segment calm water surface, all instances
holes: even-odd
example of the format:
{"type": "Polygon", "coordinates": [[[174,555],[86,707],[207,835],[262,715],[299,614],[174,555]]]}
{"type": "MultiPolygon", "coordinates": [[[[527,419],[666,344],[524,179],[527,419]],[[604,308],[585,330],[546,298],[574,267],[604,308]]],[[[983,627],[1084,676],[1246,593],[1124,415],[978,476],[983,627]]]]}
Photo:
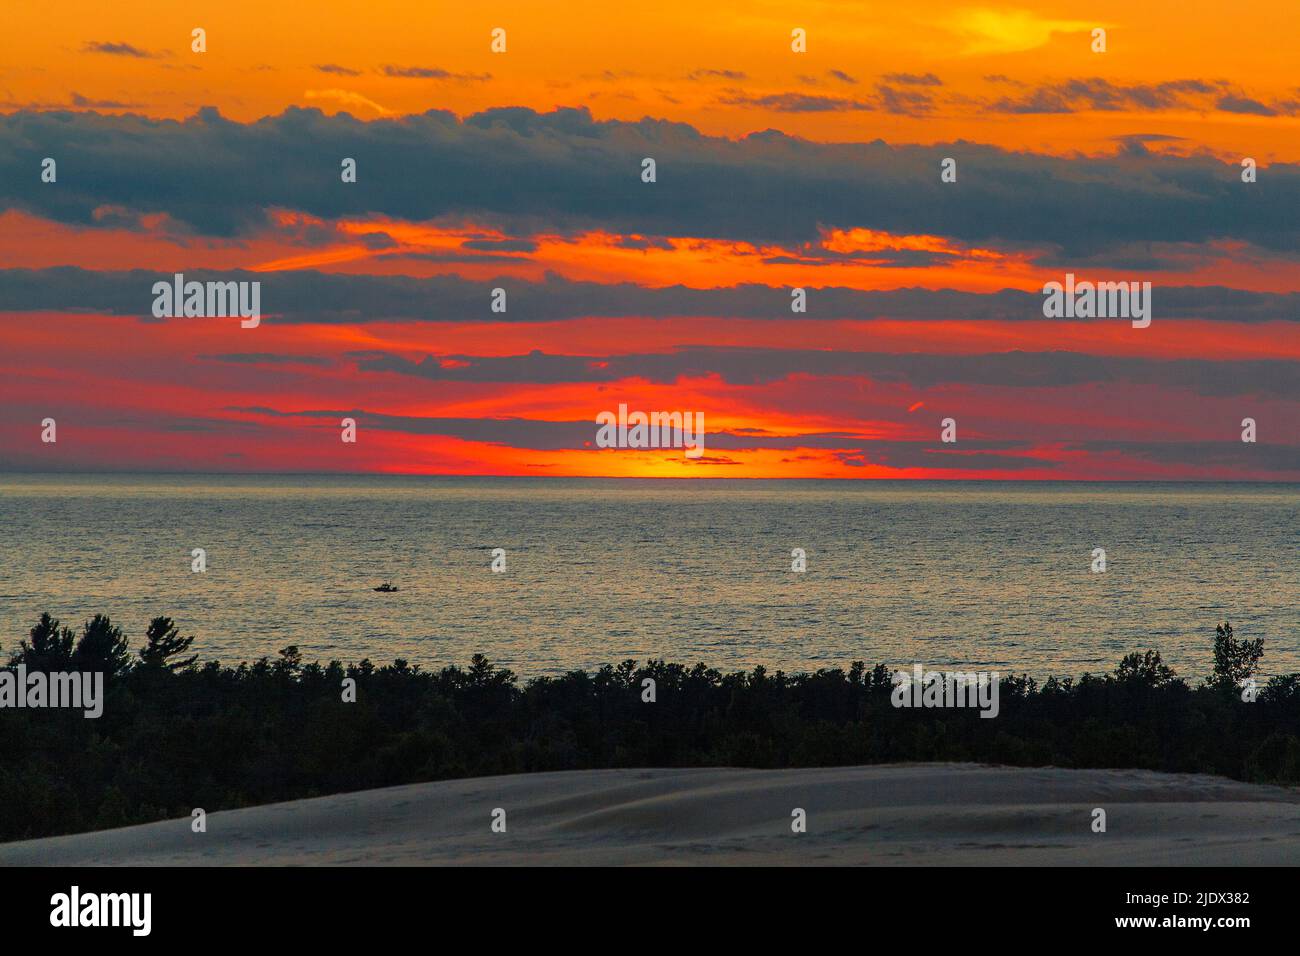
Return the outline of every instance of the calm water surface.
{"type": "Polygon", "coordinates": [[[176,617],[202,657],[234,663],[298,644],[307,659],[406,659],[430,667],[466,662],[477,651],[527,677],[626,659],[664,658],[731,669],[761,664],[793,670],[867,663],[960,665],[1045,675],[1110,670],[1127,651],[1154,647],[1183,675],[1208,673],[1215,622],[1230,619],[1240,636],[1265,638],[1267,673],[1300,671],[1300,564],[1297,560],[1300,485],[565,480],[251,476],[74,476],[0,475],[0,636],[8,651],[46,608],[71,623],[105,611],[138,643],[151,615],[176,617]],[[791,573],[791,549],[807,550],[808,573],[791,573]],[[1094,547],[1106,548],[1109,570],[1089,573],[1094,547]],[[192,574],[190,551],[206,548],[208,572],[192,574]],[[490,572],[491,548],[506,549],[507,572],[490,572]],[[402,589],[390,595],[371,590],[387,578],[402,589]]]}

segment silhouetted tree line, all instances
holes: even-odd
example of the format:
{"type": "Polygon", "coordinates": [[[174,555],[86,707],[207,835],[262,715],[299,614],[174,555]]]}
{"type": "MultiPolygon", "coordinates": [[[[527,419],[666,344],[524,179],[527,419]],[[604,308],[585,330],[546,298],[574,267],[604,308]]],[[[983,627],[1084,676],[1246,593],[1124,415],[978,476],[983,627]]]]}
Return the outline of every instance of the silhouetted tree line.
{"type": "Polygon", "coordinates": [[[596,768],[693,766],[800,767],[903,761],[976,761],[1028,766],[1112,767],[1210,773],[1260,782],[1300,782],[1300,673],[1272,679],[1247,703],[1238,684],[1256,671],[1263,641],[1238,641],[1227,624],[1218,626],[1213,676],[1193,688],[1154,653],[1128,655],[1111,675],[1046,680],[1009,676],[1000,681],[1000,716],[981,720],[976,709],[900,709],[891,705],[891,669],[883,665],[790,674],[759,667],[745,674],[655,660],[639,666],[633,661],[521,683],[477,654],[468,666],[427,672],[398,658],[391,665],[303,663],[297,647],[235,668],[186,656],[192,642],[165,616],[150,622],[144,648],[132,656],[122,631],[103,615],[86,622],[79,636],[45,613],[9,661],[32,670],[105,672],[104,715],[86,720],[80,710],[0,710],[0,839],[20,839],[188,816],[195,806],[211,811],[353,790],[476,775],[596,768]],[[643,678],[655,680],[655,703],[642,702],[643,678]],[[356,703],[342,701],[345,677],[356,681],[356,703]]]}

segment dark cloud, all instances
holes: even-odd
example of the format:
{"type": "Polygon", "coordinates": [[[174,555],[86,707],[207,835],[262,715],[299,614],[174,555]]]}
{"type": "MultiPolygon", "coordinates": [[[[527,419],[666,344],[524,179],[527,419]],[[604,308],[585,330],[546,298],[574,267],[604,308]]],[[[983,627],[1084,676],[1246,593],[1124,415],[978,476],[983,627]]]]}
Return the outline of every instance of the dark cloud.
{"type": "MultiPolygon", "coordinates": [[[[1236,441],[1213,442],[1209,441],[1083,441],[1059,443],[1062,451],[1121,457],[1132,461],[1163,465],[1229,468],[1252,472],[1300,473],[1300,445],[1246,444],[1236,441]]],[[[848,465],[880,465],[889,467],[970,470],[986,469],[1012,471],[1061,467],[1061,463],[1041,452],[1035,453],[1036,446],[1027,442],[983,443],[963,441],[954,445],[931,444],[926,441],[872,441],[858,449],[837,451],[836,457],[848,465]],[[1013,455],[995,453],[998,446],[1019,452],[1013,455]]]]}
{"type": "MultiPolygon", "coordinates": [[[[875,111],[901,115],[919,116],[932,111],[934,104],[931,96],[916,89],[898,89],[878,83],[874,97],[859,99],[827,95],[791,92],[758,95],[733,91],[718,101],[725,105],[769,110],[784,113],[842,112],[875,111]]],[[[854,79],[844,74],[843,82],[857,83],[854,79]]]]}
{"type": "Polygon", "coordinates": [[[879,108],[891,114],[914,116],[921,116],[932,111],[934,107],[933,99],[930,95],[915,88],[897,89],[886,84],[878,84],[876,88],[879,108]]]}
{"type": "MultiPolygon", "coordinates": [[[[1300,167],[1275,162],[1256,184],[1242,185],[1237,166],[1205,156],[1135,155],[1130,150],[1110,157],[1056,157],[1013,152],[965,143],[894,147],[882,142],[836,144],[810,143],[769,129],[737,140],[703,135],[689,125],[662,121],[596,121],[584,110],[562,109],[542,115],[525,108],[493,109],[462,120],[446,112],[368,121],[298,108],[248,124],[232,122],[208,107],[184,122],[131,115],[21,111],[0,116],[0,206],[13,206],[63,222],[94,227],[96,209],[115,205],[143,213],[167,212],[181,225],[206,235],[235,236],[266,225],[271,207],[294,209],[327,218],[376,214],[416,220],[472,220],[519,237],[601,229],[615,234],[704,237],[792,245],[813,242],[829,227],[943,235],[964,243],[1054,246],[1067,258],[1137,243],[1197,243],[1231,238],[1292,255],[1300,248],[1300,167]],[[59,157],[60,183],[53,189],[31,174],[31,155],[59,157]],[[362,180],[346,187],[337,181],[339,156],[357,157],[362,180]],[[938,159],[957,157],[963,173],[959,186],[939,183],[938,159]],[[640,183],[641,159],[657,158],[658,183],[640,183]]],[[[858,109],[857,101],[801,96],[783,102],[788,110],[858,109]]],[[[897,109],[925,108],[903,98],[897,109]]]]}
{"type": "Polygon", "coordinates": [[[960,259],[960,253],[935,250],[913,249],[891,249],[887,248],[849,251],[824,250],[808,247],[801,250],[799,255],[774,255],[763,257],[764,264],[788,264],[808,267],[836,265],[851,262],[869,263],[873,266],[884,268],[918,268],[948,265],[960,259]]]}
{"type": "Polygon", "coordinates": [[[841,97],[793,92],[775,94],[755,95],[736,93],[723,98],[720,102],[729,105],[765,109],[783,113],[838,112],[863,111],[873,109],[872,103],[841,97]]]}
{"type": "Polygon", "coordinates": [[[592,356],[548,355],[538,351],[516,356],[431,356],[419,361],[384,353],[361,353],[355,356],[361,371],[400,373],[440,381],[552,384],[563,382],[610,382],[631,379],[670,384],[684,378],[715,376],[730,384],[753,385],[775,382],[796,375],[818,377],[863,377],[874,381],[902,383],[919,390],[954,384],[984,387],[1045,388],[1098,384],[1153,386],[1207,396],[1252,395],[1271,399],[1300,400],[1300,363],[1284,360],[1157,359],[1127,356],[1105,356],[1063,351],[968,354],[881,353],[791,349],[686,347],[669,352],[592,356]]]}
{"type": "Polygon", "coordinates": [[[462,244],[464,248],[483,251],[529,253],[537,250],[537,243],[527,239],[504,239],[500,240],[486,239],[469,239],[462,244]]]}
{"type": "Polygon", "coordinates": [[[613,381],[623,377],[611,369],[596,367],[597,359],[577,356],[548,355],[536,350],[526,355],[491,357],[448,356],[444,359],[428,356],[418,362],[386,353],[359,353],[354,356],[359,370],[370,372],[390,372],[441,381],[486,382],[523,382],[553,384],[562,382],[613,381]]]}
{"type": "MultiPolygon", "coordinates": [[[[544,322],[586,317],[664,317],[687,316],[757,319],[873,319],[993,321],[1042,320],[1042,294],[1010,289],[987,293],[911,288],[871,291],[834,287],[808,287],[808,313],[791,314],[789,288],[750,284],[701,290],[684,286],[646,287],[631,283],[576,282],[551,273],[543,282],[528,282],[510,277],[471,280],[455,276],[416,277],[327,273],[305,270],[263,272],[191,270],[184,273],[188,281],[261,281],[265,321],[288,323],[437,322],[544,322]],[[503,314],[490,313],[490,289],[505,288],[508,311],[503,314]]],[[[145,316],[151,314],[153,283],[171,278],[171,273],[146,270],[111,272],[56,267],[38,270],[0,269],[0,311],[70,311],[145,316]]],[[[1265,293],[1217,287],[1153,287],[1154,322],[1200,319],[1237,323],[1300,320],[1300,293],[1265,293]]]]}
{"type": "Polygon", "coordinates": [[[731,81],[739,81],[747,79],[747,74],[741,71],[722,69],[697,69],[687,74],[687,79],[693,81],[712,79],[723,79],[731,81]]]}
{"type": "Polygon", "coordinates": [[[355,418],[361,428],[371,428],[417,435],[440,435],[475,441],[539,450],[555,450],[581,448],[594,445],[595,432],[594,413],[591,421],[547,421],[516,418],[462,418],[395,415],[367,411],[363,409],[309,410],[284,411],[263,406],[238,406],[226,408],[230,412],[274,418],[296,418],[321,419],[333,426],[344,417],[355,418]]]}
{"type": "Polygon", "coordinates": [[[853,467],[879,466],[902,469],[922,468],[929,469],[950,469],[958,472],[980,470],[1019,471],[1057,468],[1059,463],[1047,457],[1032,454],[1027,446],[1020,454],[1013,455],[1001,454],[978,447],[982,443],[962,442],[963,448],[937,443],[880,440],[865,446],[837,451],[834,456],[844,464],[853,467]]]}
{"type": "Polygon", "coordinates": [[[1161,110],[1195,105],[1189,98],[1193,94],[1207,96],[1221,92],[1223,83],[1189,79],[1153,84],[1120,85],[1100,77],[1074,79],[1041,86],[1021,96],[1002,99],[988,106],[992,112],[1013,113],[1068,113],[1083,110],[1113,111],[1124,110],[1161,110]]]}
{"type": "Polygon", "coordinates": [[[684,463],[692,466],[705,465],[740,465],[742,463],[733,459],[715,456],[702,455],[695,458],[683,458],[684,463]]]}
{"type": "Polygon", "coordinates": [[[884,82],[895,85],[936,86],[942,86],[942,81],[933,73],[918,74],[906,73],[889,73],[882,76],[884,82]]]}
{"type": "Polygon", "coordinates": [[[627,236],[621,236],[613,243],[620,248],[642,250],[652,249],[671,250],[675,247],[671,241],[663,237],[627,236]]]}
{"type": "Polygon", "coordinates": [[[1138,133],[1136,134],[1128,134],[1111,137],[1112,141],[1117,142],[1125,154],[1135,157],[1142,158],[1150,156],[1151,152],[1146,144],[1153,143],[1176,142],[1184,141],[1184,137],[1162,134],[1138,133]]]}
{"type": "Polygon", "coordinates": [[[393,248],[399,245],[392,236],[385,232],[367,232],[356,237],[366,248],[374,250],[381,250],[393,248]]]}
{"type": "MultiPolygon", "coordinates": [[[[379,261],[410,262],[450,264],[482,264],[490,262],[516,262],[527,254],[518,252],[502,252],[496,253],[472,251],[471,240],[463,244],[468,248],[462,252],[418,252],[402,250],[382,253],[375,258],[379,261]]],[[[521,242],[524,240],[513,240],[510,242],[521,242]]]]}
{"type": "Polygon", "coordinates": [[[480,74],[457,73],[438,68],[422,67],[416,66],[402,67],[391,65],[384,65],[381,70],[382,74],[391,78],[420,79],[430,79],[481,82],[491,79],[491,74],[486,73],[480,74]]]}
{"type": "Polygon", "coordinates": [[[1152,84],[1117,84],[1098,76],[1043,85],[1016,97],[1005,97],[984,105],[991,112],[1016,114],[1071,113],[1085,110],[1106,111],[1143,111],[1154,112],[1173,109],[1217,110],[1224,112],[1265,116],[1296,113],[1296,103],[1283,101],[1271,106],[1231,89],[1226,81],[1189,79],[1152,84]]]}
{"type": "MultiPolygon", "coordinates": [[[[1236,441],[1059,441],[1046,448],[1030,441],[966,439],[949,445],[936,440],[870,439],[849,433],[812,433],[800,435],[766,436],[707,430],[707,409],[703,409],[706,416],[705,452],[810,449],[829,450],[848,465],[881,465],[894,468],[981,469],[1015,471],[1060,467],[1052,452],[1076,452],[1123,457],[1155,464],[1224,467],[1263,472],[1300,473],[1300,445],[1247,444],[1236,441]]],[[[356,418],[359,427],[426,436],[437,435],[531,450],[595,449],[595,413],[606,409],[593,409],[591,421],[553,421],[519,418],[466,418],[390,415],[357,408],[286,410],[256,406],[226,408],[230,412],[270,419],[318,419],[323,427],[334,428],[343,417],[356,418]]]]}
{"type": "Polygon", "coordinates": [[[1066,443],[1064,447],[1070,450],[1081,450],[1095,455],[1114,454],[1160,464],[1230,467],[1245,470],[1272,472],[1300,472],[1300,444],[1248,443],[1237,441],[1214,442],[1204,441],[1166,441],[1148,442],[1093,440],[1091,441],[1066,443]]]}
{"type": "MultiPolygon", "coordinates": [[[[736,91],[721,103],[782,112],[839,111],[876,111],[919,117],[934,111],[938,106],[999,114],[1065,114],[1083,111],[1158,112],[1168,110],[1221,111],[1265,116],[1292,115],[1300,110],[1300,101],[1285,100],[1269,105],[1235,90],[1227,80],[1180,79],[1156,83],[1123,84],[1101,77],[1073,78],[1032,87],[999,74],[986,75],[984,81],[1013,86],[1025,92],[993,98],[976,99],[955,95],[943,95],[943,81],[933,73],[888,73],[881,75],[873,96],[857,99],[789,93],[760,94],[736,91]]],[[[858,80],[840,70],[828,70],[826,75],[843,83],[856,84],[858,80]]],[[[804,85],[821,85],[819,78],[801,74],[797,77],[804,85]]]]}
{"type": "Polygon", "coordinates": [[[1278,111],[1252,98],[1233,95],[1225,95],[1218,100],[1216,105],[1219,110],[1234,113],[1268,116],[1276,116],[1278,111]]]}
{"type": "Polygon", "coordinates": [[[128,43],[122,42],[95,41],[86,43],[83,47],[83,52],[138,58],[156,58],[157,55],[128,43]]]}
{"type": "Polygon", "coordinates": [[[70,104],[74,107],[96,109],[121,109],[137,107],[141,104],[136,103],[103,99],[96,100],[85,97],[75,91],[70,94],[70,104]]]}
{"type": "Polygon", "coordinates": [[[234,364],[248,364],[255,365],[266,364],[273,365],[296,364],[325,367],[332,365],[334,361],[324,357],[275,353],[227,353],[223,354],[201,355],[195,357],[200,360],[213,361],[234,364]]]}
{"type": "Polygon", "coordinates": [[[336,64],[329,63],[316,65],[315,69],[324,73],[335,75],[354,77],[360,75],[360,71],[336,64]]]}

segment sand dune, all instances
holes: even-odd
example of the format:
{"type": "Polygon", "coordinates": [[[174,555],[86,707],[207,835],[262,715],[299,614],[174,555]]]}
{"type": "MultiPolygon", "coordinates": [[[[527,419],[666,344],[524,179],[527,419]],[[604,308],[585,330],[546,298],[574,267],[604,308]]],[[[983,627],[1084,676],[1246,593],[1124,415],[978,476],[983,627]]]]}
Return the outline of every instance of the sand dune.
{"type": "Polygon", "coordinates": [[[209,814],[206,833],[192,833],[189,819],[0,846],[0,865],[166,864],[170,865],[309,864],[894,864],[1209,865],[1290,864],[1300,860],[1300,791],[1238,783],[1221,778],[1127,770],[1024,769],[955,764],[911,764],[772,771],[725,769],[583,771],[494,777],[412,785],[209,814]],[[1107,833],[1091,832],[1092,808],[1107,810],[1107,833]],[[807,811],[807,833],[791,833],[791,810],[807,811]],[[490,831],[492,810],[506,809],[506,833],[490,831]]]}

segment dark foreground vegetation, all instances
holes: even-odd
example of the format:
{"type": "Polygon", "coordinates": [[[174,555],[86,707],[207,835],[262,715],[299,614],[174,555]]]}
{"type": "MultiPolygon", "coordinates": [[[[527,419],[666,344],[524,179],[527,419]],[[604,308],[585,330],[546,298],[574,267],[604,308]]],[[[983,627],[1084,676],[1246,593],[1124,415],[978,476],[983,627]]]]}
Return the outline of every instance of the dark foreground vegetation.
{"type": "Polygon", "coordinates": [[[85,623],[79,636],[45,614],[9,660],[32,671],[103,671],[107,677],[102,717],[87,720],[79,710],[0,709],[0,839],[11,840],[189,816],[195,806],[211,811],[358,789],[476,775],[610,767],[711,765],[789,767],[904,761],[981,761],[1026,766],[1115,767],[1210,773],[1259,782],[1300,783],[1300,673],[1273,679],[1248,703],[1240,686],[1257,668],[1263,641],[1239,641],[1227,625],[1217,628],[1214,675],[1194,687],[1173,673],[1155,652],[1129,655],[1111,675],[1046,680],[1003,677],[998,718],[980,719],[976,710],[898,709],[891,705],[891,670],[862,664],[810,673],[732,673],[653,660],[519,682],[478,655],[468,667],[426,672],[399,659],[389,666],[303,663],[295,646],[251,664],[197,663],[169,618],[154,619],[137,654],[131,654],[122,631],[101,615],[85,623]],[[642,702],[644,678],[655,680],[655,703],[642,702]],[[342,700],[347,678],[355,681],[355,703],[342,700]]]}

